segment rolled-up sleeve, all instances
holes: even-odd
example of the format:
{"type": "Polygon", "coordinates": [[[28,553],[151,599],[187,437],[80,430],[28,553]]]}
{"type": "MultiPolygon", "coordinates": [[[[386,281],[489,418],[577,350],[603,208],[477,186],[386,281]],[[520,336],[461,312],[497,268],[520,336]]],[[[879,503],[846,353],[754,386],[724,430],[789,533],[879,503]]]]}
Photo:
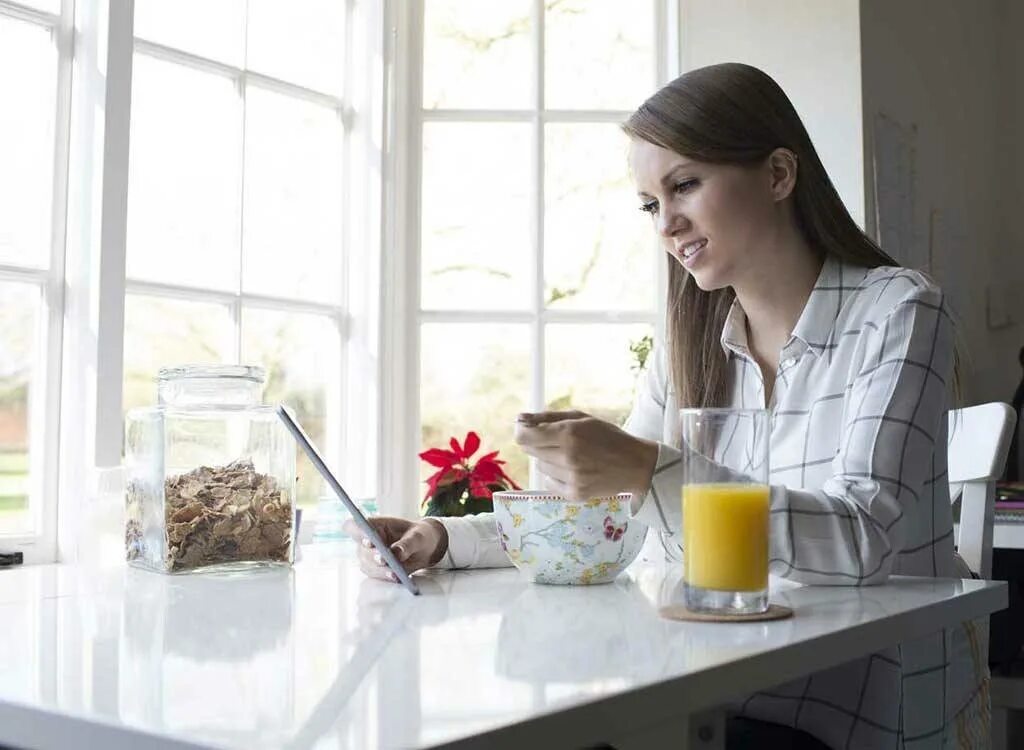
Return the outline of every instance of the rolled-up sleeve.
{"type": "Polygon", "coordinates": [[[498,542],[496,524],[493,512],[461,517],[439,517],[435,519],[445,527],[448,537],[448,548],[446,553],[434,567],[438,569],[487,568],[510,567],[512,564],[498,542]]]}

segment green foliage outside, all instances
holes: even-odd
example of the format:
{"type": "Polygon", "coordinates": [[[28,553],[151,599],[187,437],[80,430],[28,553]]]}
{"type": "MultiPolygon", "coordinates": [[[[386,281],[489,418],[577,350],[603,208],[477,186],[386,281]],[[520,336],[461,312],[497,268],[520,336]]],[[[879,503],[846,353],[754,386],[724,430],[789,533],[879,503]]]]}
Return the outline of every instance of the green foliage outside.
{"type": "Polygon", "coordinates": [[[19,513],[28,508],[28,478],[29,464],[27,452],[0,452],[0,529],[5,526],[5,516],[19,513]]]}

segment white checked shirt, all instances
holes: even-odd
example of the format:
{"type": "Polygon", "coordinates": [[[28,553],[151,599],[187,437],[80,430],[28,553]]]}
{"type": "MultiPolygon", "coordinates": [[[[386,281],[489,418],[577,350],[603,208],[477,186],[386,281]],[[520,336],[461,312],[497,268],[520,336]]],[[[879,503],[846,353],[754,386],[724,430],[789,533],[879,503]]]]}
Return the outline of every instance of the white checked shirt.
{"type": "MultiPolygon", "coordinates": [[[[771,465],[771,573],[803,584],[860,585],[884,582],[889,574],[961,577],[954,559],[952,522],[946,468],[947,422],[955,329],[940,291],[918,272],[899,268],[864,269],[828,258],[781,358],[771,402],[766,405],[761,371],[747,348],[745,315],[737,302],[730,312],[720,340],[730,365],[730,406],[772,410],[771,465]]],[[[965,624],[749,697],[735,708],[746,716],[796,727],[837,748],[986,746],[988,738],[988,680],[983,633],[975,624],[965,624]]],[[[651,490],[635,513],[638,519],[678,540],[682,523],[679,490],[682,483],[677,403],[663,352],[653,357],[624,430],[659,443],[659,454],[651,490]]],[[[441,567],[482,567],[508,564],[496,541],[493,518],[445,519],[450,549],[441,567]]]]}

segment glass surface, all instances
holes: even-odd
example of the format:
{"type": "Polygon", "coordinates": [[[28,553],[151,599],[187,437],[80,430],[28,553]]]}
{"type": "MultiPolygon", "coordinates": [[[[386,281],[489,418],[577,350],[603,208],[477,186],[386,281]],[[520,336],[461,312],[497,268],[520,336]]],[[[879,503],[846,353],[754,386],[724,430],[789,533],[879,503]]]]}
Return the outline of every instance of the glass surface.
{"type": "Polygon", "coordinates": [[[295,501],[295,445],[271,406],[224,406],[212,402],[131,410],[126,418],[126,441],[125,550],[128,563],[162,572],[180,573],[202,569],[243,570],[258,567],[290,565],[294,558],[295,501]]]}
{"type": "Polygon", "coordinates": [[[37,26],[0,16],[0,154],[0,263],[46,268],[50,252],[55,114],[57,103],[56,76],[57,51],[48,31],[37,26]]]}
{"type": "Polygon", "coordinates": [[[189,365],[162,367],[158,374],[158,404],[179,407],[199,406],[240,407],[258,405],[261,401],[266,375],[262,367],[238,365],[189,365]]]}
{"type": "Polygon", "coordinates": [[[692,611],[725,614],[748,614],[766,611],[768,607],[769,517],[769,460],[770,416],[766,410],[684,409],[680,411],[683,481],[681,495],[683,525],[684,603],[692,611]]]}
{"type": "Polygon", "coordinates": [[[136,37],[238,67],[244,65],[244,37],[246,0],[135,0],[134,33],[136,37]]]}
{"type": "Polygon", "coordinates": [[[231,356],[233,327],[228,307],[222,304],[181,300],[181,299],[128,294],[125,303],[124,378],[123,402],[125,410],[141,406],[155,404],[157,400],[156,378],[161,368],[185,363],[202,364],[217,364],[227,362],[231,356]]]}
{"type": "Polygon", "coordinates": [[[534,63],[531,46],[532,23],[531,14],[532,0],[503,0],[499,3],[476,0],[429,0],[425,3],[424,30],[423,104],[425,109],[525,109],[531,106],[534,63]]]}
{"type": "Polygon", "coordinates": [[[345,39],[344,27],[346,2],[338,0],[248,0],[247,45],[247,67],[251,70],[326,93],[341,96],[344,79],[345,39]]]}
{"type": "MultiPolygon", "coordinates": [[[[527,325],[499,324],[429,324],[421,325],[421,385],[420,389],[421,449],[447,448],[451,437],[456,437],[461,445],[468,431],[477,431],[482,443],[476,457],[498,449],[501,459],[507,461],[504,471],[522,487],[528,484],[528,459],[513,441],[515,416],[528,408],[530,373],[530,331],[527,325]]],[[[420,461],[420,473],[422,480],[437,470],[420,461]]]]}
{"type": "MultiPolygon", "coordinates": [[[[266,371],[267,383],[262,398],[266,404],[285,404],[291,408],[301,425],[345,487],[344,465],[339,463],[329,440],[328,419],[338,426],[341,418],[333,393],[340,390],[340,333],[334,320],[323,316],[250,308],[242,310],[242,362],[263,367],[266,371]]],[[[330,492],[304,453],[300,451],[297,466],[298,483],[297,497],[300,507],[314,507],[319,497],[330,492]]]]}
{"type": "Polygon", "coordinates": [[[250,86],[247,90],[246,109],[243,290],[249,293],[341,304],[342,256],[343,127],[336,110],[250,86]]]}
{"type": "Polygon", "coordinates": [[[631,409],[634,398],[640,363],[630,347],[654,332],[650,324],[548,324],[545,330],[545,403],[548,410],[577,409],[618,425],[623,424],[631,409]]]}
{"type": "Polygon", "coordinates": [[[529,124],[427,123],[423,127],[422,268],[421,304],[424,309],[522,309],[530,306],[532,256],[534,244],[531,238],[530,201],[532,196],[530,130],[529,124]]]}
{"type": "Polygon", "coordinates": [[[0,535],[33,532],[31,465],[37,463],[37,457],[30,455],[33,416],[30,411],[34,389],[42,386],[38,373],[41,300],[39,289],[34,285],[0,282],[0,535]]]}
{"type": "Polygon", "coordinates": [[[604,109],[632,111],[654,91],[655,79],[653,1],[643,0],[625,3],[620,0],[561,0],[546,3],[545,28],[545,108],[550,109],[604,109]]]}
{"type": "Polygon", "coordinates": [[[134,57],[127,243],[127,274],[129,278],[232,291],[238,289],[239,253],[241,134],[242,130],[240,98],[231,79],[138,54],[134,57]]]}
{"type": "Polygon", "coordinates": [[[628,173],[627,156],[628,140],[616,124],[553,124],[545,128],[545,238],[544,243],[545,301],[548,306],[560,309],[653,310],[657,295],[654,278],[656,249],[649,219],[636,208],[639,204],[628,173]]]}

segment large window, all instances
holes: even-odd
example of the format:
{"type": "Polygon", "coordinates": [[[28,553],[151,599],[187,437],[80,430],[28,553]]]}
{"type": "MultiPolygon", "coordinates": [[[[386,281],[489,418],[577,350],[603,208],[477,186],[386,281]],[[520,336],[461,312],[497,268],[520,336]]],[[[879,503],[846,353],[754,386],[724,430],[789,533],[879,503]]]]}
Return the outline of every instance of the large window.
{"type": "Polygon", "coordinates": [[[70,86],[70,39],[59,0],[13,3],[0,1],[0,256],[0,539],[29,542],[37,558],[53,557],[56,511],[55,484],[63,266],[63,229],[67,157],[67,116],[70,86]]]}
{"type": "Polygon", "coordinates": [[[514,478],[525,484],[529,478],[526,458],[512,443],[514,416],[520,410],[577,408],[618,423],[626,417],[633,397],[636,356],[630,348],[652,333],[659,318],[659,257],[627,176],[627,141],[618,126],[663,77],[662,4],[649,0],[627,4],[610,0],[521,0],[492,4],[468,0],[423,0],[416,23],[422,30],[422,82],[415,108],[422,156],[419,180],[419,310],[420,426],[422,446],[444,445],[448,436],[478,430],[487,449],[500,449],[514,478]]]}
{"type": "MultiPolygon", "coordinates": [[[[75,550],[77,512],[92,492],[93,469],[118,462],[124,410],[154,402],[159,367],[189,363],[260,363],[268,370],[267,400],[292,405],[354,496],[378,498],[386,513],[411,513],[416,503],[416,448],[476,429],[489,449],[501,448],[516,479],[528,482],[527,461],[511,444],[513,417],[521,409],[577,407],[619,422],[633,399],[636,358],[630,347],[652,332],[660,316],[658,258],[627,178],[626,143],[617,125],[664,77],[668,0],[624,4],[611,0],[415,0],[387,3],[370,0],[134,0],[0,0],[0,476],[0,540],[41,562],[75,550]]],[[[300,502],[308,508],[322,492],[320,481],[300,457],[300,502]]]]}
{"type": "MultiPolygon", "coordinates": [[[[350,61],[356,3],[321,0],[282,3],[277,0],[227,0],[215,3],[173,0],[136,0],[127,228],[124,363],[124,408],[153,403],[157,368],[168,364],[238,362],[263,365],[268,371],[267,401],[291,404],[309,433],[362,496],[372,493],[373,470],[365,470],[366,452],[343,450],[346,440],[344,368],[349,351],[351,306],[352,270],[348,258],[361,217],[352,216],[354,118],[366,115],[354,104],[354,85],[350,61]]],[[[309,507],[321,492],[321,480],[303,455],[299,459],[299,502],[309,507]]]]}

